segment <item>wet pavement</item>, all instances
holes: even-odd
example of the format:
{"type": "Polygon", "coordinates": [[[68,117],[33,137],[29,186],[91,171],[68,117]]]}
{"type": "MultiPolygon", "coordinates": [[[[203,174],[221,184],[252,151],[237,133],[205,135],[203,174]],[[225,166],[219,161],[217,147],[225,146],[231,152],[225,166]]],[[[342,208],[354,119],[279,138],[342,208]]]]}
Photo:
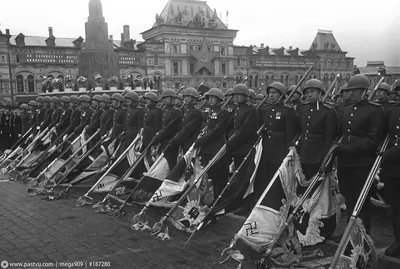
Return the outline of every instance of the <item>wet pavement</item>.
{"type": "MultiPolygon", "coordinates": [[[[222,265],[219,264],[219,258],[223,249],[228,246],[230,241],[244,222],[244,217],[230,215],[220,218],[215,225],[205,227],[199,231],[187,249],[181,250],[189,235],[170,226],[171,241],[158,241],[148,233],[130,230],[130,223],[132,216],[140,211],[139,207],[127,207],[127,215],[117,218],[104,214],[95,214],[91,206],[75,207],[76,199],[85,192],[88,188],[76,188],[68,199],[49,201],[42,200],[42,196],[31,196],[26,193],[27,186],[17,182],[0,182],[0,261],[8,261],[8,268],[133,268],[147,269],[168,268],[172,269],[189,268],[237,268],[238,263],[231,259],[222,265]],[[27,263],[12,267],[10,263],[27,263]]],[[[374,210],[372,236],[378,251],[382,252],[392,241],[389,214],[388,210],[374,210]]],[[[311,268],[326,268],[337,246],[334,241],[330,240],[318,246],[325,253],[325,257],[318,262],[310,262],[311,268]]],[[[400,268],[396,259],[381,258],[380,268],[400,268]]],[[[151,223],[158,221],[165,211],[155,210],[149,210],[149,219],[151,223]]],[[[335,234],[340,234],[346,228],[343,218],[335,234]]],[[[248,265],[242,268],[256,268],[248,265]]],[[[102,196],[94,196],[99,201],[102,196]]]]}

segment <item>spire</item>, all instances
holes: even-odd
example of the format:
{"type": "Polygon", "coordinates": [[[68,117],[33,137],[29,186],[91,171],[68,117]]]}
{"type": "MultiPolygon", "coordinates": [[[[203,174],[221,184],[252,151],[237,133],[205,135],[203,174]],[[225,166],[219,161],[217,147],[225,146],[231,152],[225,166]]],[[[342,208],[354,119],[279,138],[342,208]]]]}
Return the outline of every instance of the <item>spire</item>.
{"type": "Polygon", "coordinates": [[[90,0],[89,5],[89,18],[93,18],[91,19],[98,18],[103,18],[103,16],[102,5],[101,0],[90,0]]]}

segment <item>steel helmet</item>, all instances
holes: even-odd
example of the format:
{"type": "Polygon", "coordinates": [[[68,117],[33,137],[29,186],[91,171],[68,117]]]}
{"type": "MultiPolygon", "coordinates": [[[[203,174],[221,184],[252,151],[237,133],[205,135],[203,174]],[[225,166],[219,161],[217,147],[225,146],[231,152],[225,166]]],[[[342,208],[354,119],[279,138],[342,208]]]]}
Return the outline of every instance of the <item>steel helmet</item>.
{"type": "Polygon", "coordinates": [[[366,89],[370,88],[370,82],[368,78],[364,75],[360,74],[356,74],[350,78],[347,84],[347,90],[358,89],[366,89]]]}
{"type": "Polygon", "coordinates": [[[91,98],[87,95],[81,95],[79,98],[79,102],[90,102],[91,100],[91,98]]]}
{"type": "Polygon", "coordinates": [[[339,92],[342,93],[343,93],[343,91],[347,90],[347,84],[348,83],[344,84],[341,88],[339,92]]]}
{"type": "Polygon", "coordinates": [[[255,98],[255,99],[259,100],[263,100],[265,97],[265,95],[260,93],[261,94],[257,94],[255,98]]]}
{"type": "Polygon", "coordinates": [[[20,106],[20,109],[29,109],[28,105],[24,103],[25,104],[21,104],[20,106]]]}
{"type": "Polygon", "coordinates": [[[45,102],[49,103],[51,101],[49,96],[47,96],[43,98],[43,102],[45,102]]]}
{"type": "Polygon", "coordinates": [[[31,106],[37,106],[37,103],[34,101],[32,100],[28,102],[28,105],[31,106]]]}
{"type": "Polygon", "coordinates": [[[149,99],[155,102],[159,101],[158,100],[158,96],[153,92],[147,92],[146,94],[145,92],[144,98],[149,99]]]}
{"type": "Polygon", "coordinates": [[[205,94],[206,97],[210,96],[214,96],[218,98],[222,101],[224,97],[224,96],[221,90],[217,88],[212,88],[207,92],[205,94]]]}
{"type": "Polygon", "coordinates": [[[272,89],[272,88],[278,90],[284,97],[287,93],[287,88],[284,86],[285,85],[279,82],[272,82],[267,88],[267,90],[266,88],[268,94],[269,94],[269,90],[272,89]]]}
{"type": "MultiPolygon", "coordinates": [[[[288,89],[287,94],[289,94],[296,89],[297,85],[291,85],[288,89]]],[[[301,95],[301,90],[300,92],[298,88],[297,90],[295,91],[301,95]]]]}
{"type": "Polygon", "coordinates": [[[43,102],[43,97],[40,97],[40,96],[36,98],[36,102],[43,102]]]}
{"type": "Polygon", "coordinates": [[[177,97],[177,96],[174,90],[172,89],[167,89],[163,91],[161,97],[162,98],[170,97],[174,98],[177,97]]]}
{"type": "Polygon", "coordinates": [[[120,102],[124,102],[127,100],[119,93],[115,93],[111,96],[111,100],[114,100],[112,99],[116,100],[120,102]]]}
{"type": "Polygon", "coordinates": [[[107,103],[111,103],[111,99],[109,95],[105,94],[104,93],[101,97],[101,101],[107,103]]]}
{"type": "Polygon", "coordinates": [[[128,91],[125,96],[125,98],[130,99],[137,102],[139,99],[139,97],[137,93],[131,90],[132,91],[128,91]]]}
{"type": "Polygon", "coordinates": [[[384,82],[383,82],[379,85],[378,90],[384,90],[388,92],[386,93],[390,93],[391,91],[391,89],[390,85],[384,82]]]}
{"type": "Polygon", "coordinates": [[[62,96],[60,99],[60,101],[62,101],[66,103],[70,101],[68,100],[71,99],[67,96],[62,96]]]}
{"type": "Polygon", "coordinates": [[[307,81],[303,89],[303,94],[304,94],[306,90],[311,88],[318,89],[323,92],[325,92],[325,88],[323,84],[320,80],[316,79],[311,79],[307,81]]]}
{"type": "Polygon", "coordinates": [[[191,96],[195,98],[199,98],[200,96],[198,92],[195,88],[191,87],[189,87],[183,91],[183,96],[191,96]]]}
{"type": "Polygon", "coordinates": [[[50,100],[50,102],[58,103],[59,102],[59,98],[57,97],[51,97],[50,100]]]}
{"type": "Polygon", "coordinates": [[[233,94],[241,94],[247,96],[249,96],[249,90],[247,86],[248,85],[242,84],[238,84],[234,86],[233,90],[233,94]]]}
{"type": "Polygon", "coordinates": [[[73,95],[71,97],[70,95],[69,102],[73,102],[71,103],[75,102],[79,102],[79,98],[77,96],[73,95]]]}
{"type": "Polygon", "coordinates": [[[253,89],[249,89],[249,97],[254,98],[256,97],[256,94],[254,90],[253,89]]]}
{"type": "Polygon", "coordinates": [[[92,99],[93,100],[95,100],[101,102],[102,100],[102,96],[100,95],[94,95],[92,99]]]}
{"type": "Polygon", "coordinates": [[[229,96],[233,95],[233,88],[231,88],[227,89],[227,91],[225,92],[225,96],[229,97],[229,96]]]}

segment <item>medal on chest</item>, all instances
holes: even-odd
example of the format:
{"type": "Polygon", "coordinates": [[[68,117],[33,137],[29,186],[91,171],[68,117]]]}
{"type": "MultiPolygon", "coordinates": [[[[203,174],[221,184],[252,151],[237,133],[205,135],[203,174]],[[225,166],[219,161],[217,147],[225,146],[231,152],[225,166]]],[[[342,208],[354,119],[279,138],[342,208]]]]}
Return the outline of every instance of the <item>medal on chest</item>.
{"type": "Polygon", "coordinates": [[[281,119],[281,112],[277,112],[276,115],[276,119],[279,120],[281,119]]]}

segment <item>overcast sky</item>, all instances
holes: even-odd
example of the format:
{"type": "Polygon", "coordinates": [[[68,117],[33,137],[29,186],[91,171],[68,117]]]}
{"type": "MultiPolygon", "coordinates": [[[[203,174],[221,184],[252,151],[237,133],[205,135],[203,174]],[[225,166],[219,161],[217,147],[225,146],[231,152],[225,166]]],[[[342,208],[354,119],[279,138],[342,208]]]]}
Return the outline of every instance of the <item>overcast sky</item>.
{"type": "MultiPolygon", "coordinates": [[[[308,50],[319,28],[332,31],[343,51],[349,51],[348,56],[355,57],[355,62],[360,66],[365,66],[367,60],[384,60],[387,66],[400,65],[400,0],[334,0],[330,1],[318,0],[277,0],[273,1],[263,0],[247,0],[243,1],[221,0],[211,0],[207,1],[212,10],[216,8],[218,16],[222,13],[222,22],[228,22],[229,28],[239,30],[234,45],[258,45],[262,43],[271,47],[297,47],[308,50]],[[226,20],[226,11],[230,12],[226,20]]],[[[36,35],[47,36],[49,26],[53,27],[54,35],[60,37],[85,37],[84,24],[87,20],[89,0],[1,0],[0,30],[9,28],[12,34],[36,35]]],[[[140,33],[151,28],[155,20],[156,13],[160,14],[168,0],[102,0],[103,6],[103,12],[109,27],[109,34],[119,40],[124,24],[130,25],[131,37],[137,40],[142,40],[140,33]]]]}

